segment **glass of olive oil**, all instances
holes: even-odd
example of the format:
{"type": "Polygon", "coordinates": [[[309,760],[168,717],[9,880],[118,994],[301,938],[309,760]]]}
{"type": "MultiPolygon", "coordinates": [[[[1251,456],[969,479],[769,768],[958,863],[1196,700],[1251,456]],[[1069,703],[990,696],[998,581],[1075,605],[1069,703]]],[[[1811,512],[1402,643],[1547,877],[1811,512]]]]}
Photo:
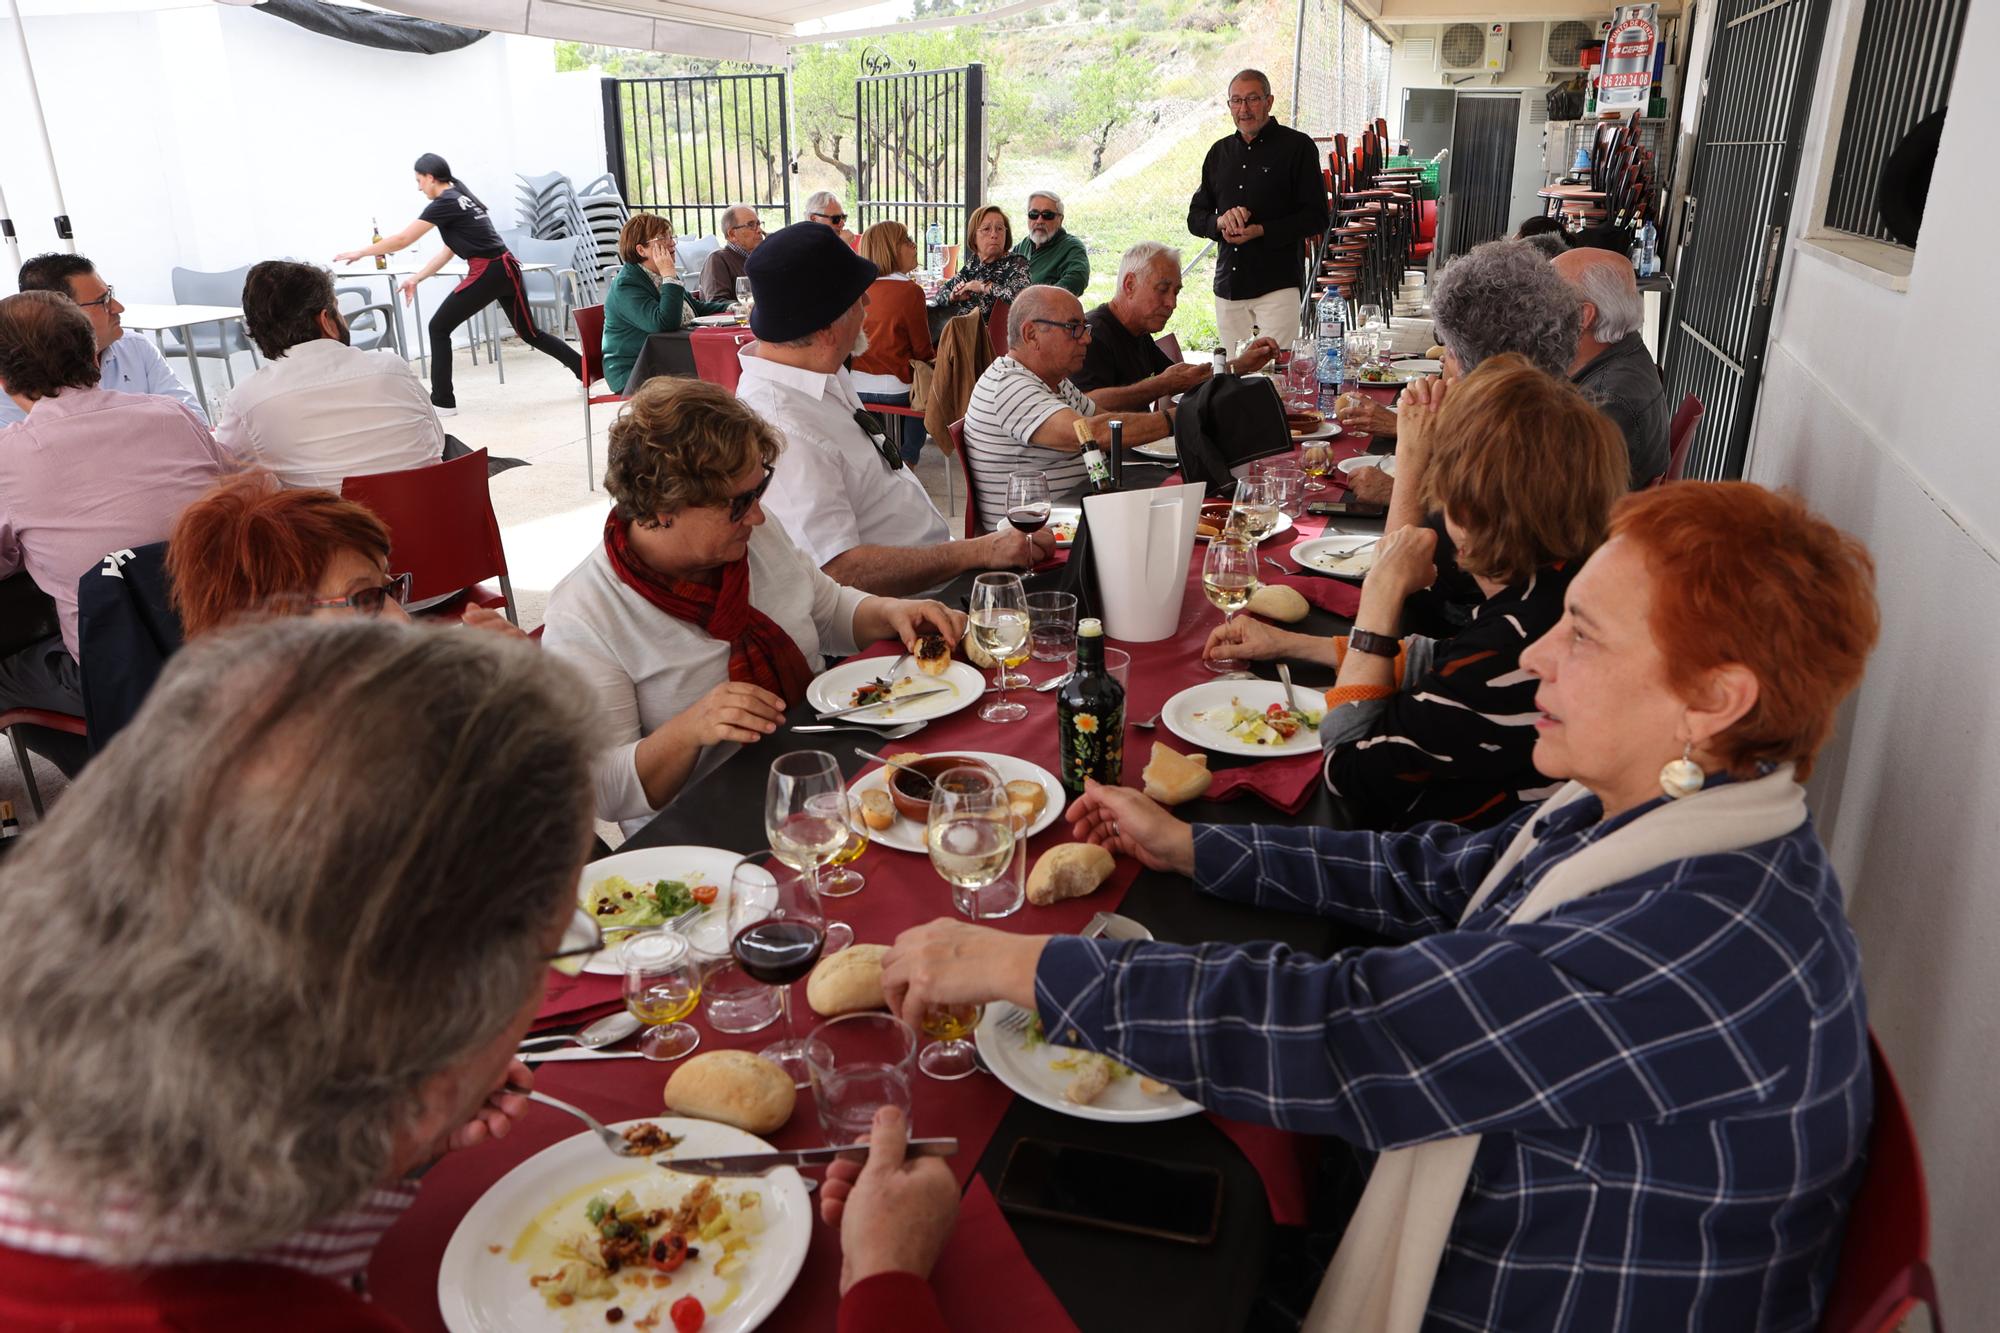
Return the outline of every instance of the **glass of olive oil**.
{"type": "Polygon", "coordinates": [[[964,1078],[975,1071],[974,1044],[967,1039],[977,1026],[983,1013],[983,1006],[975,1004],[933,1004],[926,1007],[921,1022],[922,1033],[936,1039],[923,1048],[918,1057],[918,1066],[927,1076],[946,1081],[964,1078]]]}
{"type": "Polygon", "coordinates": [[[629,1012],[647,1026],[638,1048],[646,1058],[658,1061],[675,1061],[693,1052],[701,1041],[697,1030],[682,1020],[694,1010],[701,997],[702,966],[686,937],[670,932],[651,932],[634,935],[622,945],[620,955],[624,970],[623,996],[629,1012]]]}

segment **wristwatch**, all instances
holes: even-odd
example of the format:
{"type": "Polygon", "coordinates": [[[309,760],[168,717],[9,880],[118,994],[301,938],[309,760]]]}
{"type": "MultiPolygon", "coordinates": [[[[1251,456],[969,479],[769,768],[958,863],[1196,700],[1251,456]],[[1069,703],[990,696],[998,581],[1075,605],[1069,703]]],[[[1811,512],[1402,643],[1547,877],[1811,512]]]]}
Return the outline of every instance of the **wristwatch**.
{"type": "Polygon", "coordinates": [[[1400,640],[1392,635],[1380,634],[1358,628],[1351,631],[1348,637],[1348,647],[1352,650],[1393,659],[1401,650],[1400,640]]]}

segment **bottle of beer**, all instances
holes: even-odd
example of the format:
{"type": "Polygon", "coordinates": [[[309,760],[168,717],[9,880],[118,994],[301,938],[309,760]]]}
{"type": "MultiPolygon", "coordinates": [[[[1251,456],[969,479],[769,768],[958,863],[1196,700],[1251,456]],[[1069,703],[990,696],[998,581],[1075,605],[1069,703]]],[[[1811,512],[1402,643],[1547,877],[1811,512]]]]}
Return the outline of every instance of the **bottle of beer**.
{"type": "Polygon", "coordinates": [[[1105,668],[1103,625],[1098,618],[1085,618],[1077,624],[1077,667],[1056,695],[1062,784],[1071,797],[1083,794],[1086,778],[1108,785],[1121,784],[1125,744],[1125,689],[1105,668]]]}
{"type": "MultiPolygon", "coordinates": [[[[379,221],[371,218],[372,239],[371,244],[380,244],[383,238],[379,230],[379,221]]],[[[375,261],[375,266],[378,271],[386,271],[388,267],[386,256],[378,254],[374,257],[375,261]]]]}

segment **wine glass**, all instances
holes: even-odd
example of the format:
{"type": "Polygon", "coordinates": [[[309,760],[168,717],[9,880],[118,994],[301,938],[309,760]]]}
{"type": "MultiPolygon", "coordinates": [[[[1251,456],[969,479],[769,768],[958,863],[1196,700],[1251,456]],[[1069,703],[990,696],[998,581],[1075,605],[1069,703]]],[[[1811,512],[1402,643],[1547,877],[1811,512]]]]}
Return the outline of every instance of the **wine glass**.
{"type": "Polygon", "coordinates": [[[837,818],[847,831],[846,842],[824,862],[826,872],[821,875],[818,891],[825,897],[839,897],[851,895],[865,886],[865,876],[850,866],[869,846],[870,838],[857,801],[850,792],[844,791],[837,793],[814,795],[807,801],[808,814],[837,818]]]}
{"type": "Polygon", "coordinates": [[[774,870],[745,860],[735,867],[729,888],[728,921],[733,959],[746,975],[778,990],[785,1037],[759,1053],[784,1067],[797,1088],[809,1082],[802,1043],[797,1034],[791,996],[791,985],[809,975],[825,945],[826,925],[809,874],[794,870],[774,870]]]}
{"type": "MultiPolygon", "coordinates": [[[[1048,523],[1051,513],[1050,489],[1046,473],[1039,470],[1014,471],[1010,476],[1007,520],[1015,528],[1028,536],[1040,530],[1048,523]]],[[[1028,654],[1025,649],[1021,655],[1004,661],[1007,672],[1006,686],[1011,689],[1026,688],[1031,682],[1027,676],[1011,669],[1027,661],[1028,654]]]]}
{"type": "MultiPolygon", "coordinates": [[[[817,750],[785,754],[773,762],[766,782],[765,825],[772,852],[786,865],[805,873],[815,895],[820,891],[817,870],[847,845],[851,831],[838,816],[838,806],[831,810],[824,805],[816,812],[809,808],[812,799],[844,793],[844,783],[833,755],[817,750]]],[[[845,923],[831,922],[825,928],[833,952],[853,941],[853,932],[845,923]]]]}
{"type": "Polygon", "coordinates": [[[1264,473],[1241,478],[1238,482],[1228,525],[1230,529],[1238,531],[1253,543],[1259,542],[1276,527],[1280,508],[1280,491],[1277,479],[1264,473]]]}
{"type": "Polygon", "coordinates": [[[624,971],[623,994],[628,1011],[648,1027],[639,1043],[640,1053],[650,1060],[673,1061],[694,1052],[701,1040],[697,1030],[681,1020],[693,1011],[702,995],[702,967],[686,937],[672,932],[649,932],[633,936],[620,947],[620,958],[624,971]]]}
{"type": "Polygon", "coordinates": [[[981,763],[946,769],[935,781],[927,816],[926,845],[933,867],[953,888],[953,904],[962,915],[981,920],[1008,914],[1020,905],[1021,886],[1015,885],[1006,902],[991,902],[981,895],[1011,870],[1016,839],[1005,784],[993,769],[981,763]]]}
{"type": "Polygon", "coordinates": [[[995,685],[1000,697],[983,705],[978,714],[982,720],[999,723],[1015,722],[1026,716],[1027,706],[1006,697],[1011,684],[1007,669],[1008,660],[1025,661],[1028,650],[1029,626],[1025,589],[1018,574],[995,572],[978,575],[970,598],[970,624],[975,643],[995,660],[995,685]]]}
{"type": "MultiPolygon", "coordinates": [[[[1209,600],[1223,612],[1224,624],[1228,624],[1234,613],[1244,607],[1259,585],[1255,543],[1225,533],[1210,542],[1204,558],[1203,571],[1203,589],[1209,600]]],[[[1210,669],[1219,672],[1242,670],[1244,663],[1234,659],[1216,658],[1207,660],[1210,669]]]]}
{"type": "Polygon", "coordinates": [[[1360,304],[1357,312],[1361,326],[1365,329],[1372,330],[1382,329],[1386,327],[1382,305],[1374,303],[1360,304]]]}
{"type": "Polygon", "coordinates": [[[754,297],[750,278],[746,275],[735,278],[735,303],[741,316],[747,317],[751,311],[754,303],[754,297]]]}
{"type": "Polygon", "coordinates": [[[1305,490],[1309,492],[1324,492],[1327,488],[1325,478],[1332,473],[1334,466],[1331,443],[1327,440],[1305,441],[1302,451],[1302,464],[1306,477],[1305,490]]]}
{"type": "Polygon", "coordinates": [[[1292,357],[1287,370],[1287,394],[1299,407],[1311,407],[1317,402],[1319,393],[1317,378],[1318,340],[1312,337],[1301,337],[1292,343],[1292,357]]]}
{"type": "Polygon", "coordinates": [[[933,1004],[926,1007],[921,1019],[921,1028],[925,1035],[936,1039],[920,1052],[917,1063],[922,1072],[933,1078],[948,1081],[966,1077],[976,1070],[975,1047],[967,1038],[976,1028],[983,1013],[983,1006],[975,1004],[933,1004]]]}

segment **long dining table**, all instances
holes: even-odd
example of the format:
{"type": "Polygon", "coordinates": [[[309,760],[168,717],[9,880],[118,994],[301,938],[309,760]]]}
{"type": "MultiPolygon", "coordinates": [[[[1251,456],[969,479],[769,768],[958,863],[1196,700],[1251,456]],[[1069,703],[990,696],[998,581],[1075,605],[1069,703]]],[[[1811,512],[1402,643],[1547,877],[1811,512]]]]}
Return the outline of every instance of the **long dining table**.
{"type": "MultiPolygon", "coordinates": [[[[931,1280],[954,1333],[984,1330],[1233,1330],[1245,1326],[1279,1227],[1305,1224],[1319,1145],[1314,1139],[1206,1113],[1151,1123],[1110,1123],[1074,1118],[1020,1098],[982,1071],[950,1083],[912,1073],[912,1122],[916,1134],[955,1136],[962,1148],[950,1164],[963,1190],[960,1217],[931,1280]],[[994,1197],[1011,1151],[1028,1138],[1212,1168],[1222,1177],[1222,1217],[1213,1244],[1198,1246],[1001,1212],[994,1197]]],[[[1058,771],[1054,695],[1027,689],[1027,717],[1005,724],[982,722],[970,706],[894,743],[867,732],[797,733],[815,710],[802,703],[775,735],[739,749],[705,780],[683,792],[620,849],[697,846],[751,854],[767,847],[762,795],[773,758],[799,749],[830,751],[850,781],[878,765],[856,753],[857,743],[882,753],[1000,751],[1058,771]]],[[[418,1198],[378,1248],[368,1276],[374,1299],[422,1333],[447,1327],[440,1312],[439,1263],[456,1226],[481,1195],[512,1167],[580,1129],[562,1114],[533,1106],[505,1140],[445,1156],[427,1172],[418,1198]]],[[[1375,941],[1364,933],[1322,918],[1271,911],[1202,895],[1185,880],[1120,858],[1111,879],[1090,897],[1022,909],[990,926],[1033,934],[1077,933],[1094,912],[1114,910],[1145,925],[1157,939],[1177,943],[1274,941],[1317,956],[1375,941]]],[[[1201,647],[1220,617],[1200,591],[1203,546],[1196,543],[1176,631],[1157,643],[1108,642],[1131,653],[1125,782],[1136,786],[1156,738],[1186,752],[1198,748],[1168,733],[1141,728],[1173,693],[1214,676],[1201,660],[1201,647]]],[[[1346,825],[1346,811],[1321,783],[1316,755],[1258,760],[1210,755],[1217,777],[1208,796],[1177,808],[1190,822],[1346,825]]],[[[924,856],[874,844],[853,865],[867,880],[861,892],[825,901],[828,917],[850,923],[857,941],[887,944],[903,929],[953,912],[950,890],[924,856]]],[[[665,1114],[661,1090],[674,1067],[638,1058],[539,1063],[535,1086],[610,1121],[665,1114]]],[[[1264,541],[1260,577],[1305,591],[1313,608],[1297,630],[1328,634],[1345,631],[1359,594],[1354,585],[1297,570],[1286,550],[1325,523],[1303,516],[1293,531],[1264,541]]],[[[765,1329],[831,1329],[839,1297],[839,1237],[816,1219],[804,1267],[765,1329]]],[[[571,1026],[621,1007],[616,977],[552,980],[535,1027],[571,1026]]],[[[816,1146],[823,1140],[808,1090],[802,1088],[789,1123],[768,1139],[780,1148],[816,1146]]],[[[696,1018],[703,1050],[763,1047],[779,1029],[731,1036],[696,1018]]],[[[1029,840],[1023,867],[1072,835],[1064,818],[1029,840]]],[[[1329,687],[1332,672],[1302,664],[1293,675],[1304,689],[1329,687]]],[[[1360,455],[1367,436],[1335,438],[1335,457],[1360,455]]],[[[1134,487],[1164,481],[1158,469],[1127,468],[1134,487]]],[[[801,986],[793,1001],[802,1033],[814,1019],[801,986]]],[[[1032,662],[1028,673],[1038,682],[1062,671],[1061,663],[1032,662]]],[[[959,607],[970,585],[969,575],[939,595],[959,607]]],[[[1030,589],[1051,583],[1057,569],[1028,575],[1030,589]]],[[[861,656],[893,656],[900,644],[866,648],[861,656]]],[[[1342,531],[1366,531],[1368,521],[1339,520],[1342,531]]],[[[1339,497],[1338,472],[1322,497],[1339,497]]],[[[478,1237],[496,1246],[512,1237],[478,1237]]]]}

